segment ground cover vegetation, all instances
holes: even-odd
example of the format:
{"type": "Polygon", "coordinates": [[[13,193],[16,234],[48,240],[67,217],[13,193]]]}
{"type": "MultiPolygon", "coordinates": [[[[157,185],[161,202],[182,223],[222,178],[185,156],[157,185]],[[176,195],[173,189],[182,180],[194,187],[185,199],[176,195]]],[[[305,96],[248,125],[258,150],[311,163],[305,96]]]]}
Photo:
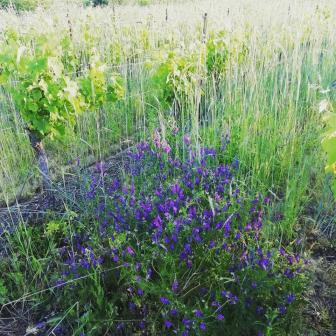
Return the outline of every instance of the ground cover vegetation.
{"type": "Polygon", "coordinates": [[[0,47],[0,203],[7,208],[39,192],[47,193],[51,203],[56,199],[62,203],[63,211],[48,210],[40,222],[16,220],[1,227],[0,330],[3,334],[74,335],[291,335],[333,335],[335,311],[335,203],[336,127],[334,107],[335,91],[335,4],[321,1],[290,2],[214,1],[147,3],[84,3],[67,1],[20,8],[14,4],[1,3],[0,47]],[[77,180],[76,199],[70,202],[60,183],[75,175],[77,180]],[[125,148],[116,172],[108,168],[108,157],[119,148],[125,148]],[[315,298],[321,286],[317,276],[322,268],[329,280],[322,284],[329,296],[324,300],[315,298]]]}

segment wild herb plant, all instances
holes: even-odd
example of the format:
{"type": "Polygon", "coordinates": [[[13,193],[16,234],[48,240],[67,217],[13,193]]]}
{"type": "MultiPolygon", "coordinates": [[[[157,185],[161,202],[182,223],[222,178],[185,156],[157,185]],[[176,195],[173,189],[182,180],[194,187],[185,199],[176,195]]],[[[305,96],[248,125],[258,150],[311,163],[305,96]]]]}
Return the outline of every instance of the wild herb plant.
{"type": "MultiPolygon", "coordinates": [[[[290,327],[285,318],[286,314],[293,314],[301,302],[301,294],[305,283],[304,262],[299,245],[287,245],[267,240],[263,230],[264,221],[269,221],[268,209],[272,200],[267,196],[249,194],[249,190],[241,187],[235,176],[240,161],[228,157],[224,148],[201,147],[200,151],[195,151],[188,136],[184,136],[184,146],[174,145],[156,131],[152,144],[143,141],[127,158],[123,176],[111,179],[103,164],[99,164],[90,181],[83,206],[86,210],[80,215],[73,214],[70,219],[50,222],[44,232],[50,244],[42,245],[38,255],[49,261],[40,263],[31,272],[50,310],[57,314],[50,320],[45,312],[36,314],[39,318],[38,328],[44,332],[58,326],[59,335],[98,335],[109,331],[116,335],[128,335],[137,333],[145,335],[221,335],[225,332],[234,335],[270,335],[274,332],[286,334],[290,327]]],[[[11,280],[9,265],[2,263],[2,270],[10,275],[4,278],[11,288],[10,293],[22,294],[11,280]]],[[[18,264],[24,262],[24,251],[18,254],[18,264]]],[[[21,247],[13,237],[13,252],[21,247]]]]}

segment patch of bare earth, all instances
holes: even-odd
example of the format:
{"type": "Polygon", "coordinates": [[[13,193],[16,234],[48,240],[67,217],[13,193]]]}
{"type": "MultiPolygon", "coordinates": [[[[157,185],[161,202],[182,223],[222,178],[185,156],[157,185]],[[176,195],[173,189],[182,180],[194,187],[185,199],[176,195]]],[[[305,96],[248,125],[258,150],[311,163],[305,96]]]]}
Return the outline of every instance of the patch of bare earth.
{"type": "Polygon", "coordinates": [[[305,335],[310,336],[336,336],[336,236],[331,237],[327,237],[317,230],[311,232],[308,242],[310,247],[311,255],[310,274],[311,272],[311,285],[307,294],[308,305],[304,314],[306,315],[308,323],[306,330],[305,335]]]}

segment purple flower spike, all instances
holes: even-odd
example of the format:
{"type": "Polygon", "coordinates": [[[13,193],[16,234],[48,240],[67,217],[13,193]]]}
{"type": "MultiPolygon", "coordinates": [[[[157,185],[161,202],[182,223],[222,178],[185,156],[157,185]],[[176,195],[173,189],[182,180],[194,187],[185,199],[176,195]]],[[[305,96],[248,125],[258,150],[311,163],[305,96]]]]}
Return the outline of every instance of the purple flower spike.
{"type": "Polygon", "coordinates": [[[175,294],[178,290],[179,285],[177,281],[178,280],[175,280],[172,285],[172,290],[175,294]]]}
{"type": "Polygon", "coordinates": [[[296,298],[295,294],[291,293],[290,292],[287,296],[286,300],[288,304],[290,304],[295,301],[296,298]]]}
{"type": "Polygon", "coordinates": [[[162,220],[159,214],[154,220],[153,222],[153,226],[156,230],[157,229],[161,230],[162,228],[163,221],[162,220]]]}
{"type": "Polygon", "coordinates": [[[264,270],[266,270],[269,264],[269,259],[268,259],[264,257],[263,256],[260,260],[259,258],[258,265],[264,270]]]}
{"type": "Polygon", "coordinates": [[[283,305],[279,307],[279,312],[281,316],[282,314],[282,316],[286,314],[287,310],[287,308],[283,305]]]}
{"type": "Polygon", "coordinates": [[[170,311],[171,316],[172,315],[176,315],[177,313],[177,309],[176,308],[172,308],[170,311]]]}
{"type": "Polygon", "coordinates": [[[164,323],[166,328],[169,329],[173,326],[173,323],[171,321],[167,320],[165,320],[164,323]]]}
{"type": "Polygon", "coordinates": [[[165,297],[161,297],[160,299],[161,303],[165,305],[169,305],[170,303],[169,299],[165,297]]]}
{"type": "Polygon", "coordinates": [[[44,329],[46,326],[46,322],[40,322],[36,324],[36,329],[44,329]]]}
{"type": "Polygon", "coordinates": [[[135,254],[135,253],[134,249],[130,246],[128,246],[126,250],[129,255],[134,256],[135,254]]]}
{"type": "Polygon", "coordinates": [[[165,153],[169,154],[171,152],[171,148],[169,144],[165,141],[163,141],[162,144],[162,149],[163,149],[165,153]]]}
{"type": "Polygon", "coordinates": [[[105,174],[106,170],[107,172],[106,164],[102,161],[98,162],[97,162],[95,166],[95,169],[96,173],[103,174],[105,174]]]}
{"type": "Polygon", "coordinates": [[[189,136],[188,135],[184,135],[183,140],[184,144],[188,146],[191,144],[191,141],[189,136]]]}
{"type": "Polygon", "coordinates": [[[195,312],[195,316],[198,318],[200,318],[204,316],[202,312],[203,311],[197,310],[195,312]]]}

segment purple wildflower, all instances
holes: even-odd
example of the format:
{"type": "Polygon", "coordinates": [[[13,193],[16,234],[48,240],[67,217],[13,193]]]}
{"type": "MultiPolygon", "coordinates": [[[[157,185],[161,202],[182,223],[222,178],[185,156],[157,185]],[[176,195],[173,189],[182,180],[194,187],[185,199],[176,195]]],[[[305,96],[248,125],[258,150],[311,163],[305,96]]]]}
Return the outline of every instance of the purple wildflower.
{"type": "Polygon", "coordinates": [[[203,317],[203,314],[201,310],[197,310],[195,311],[195,315],[198,319],[199,318],[203,317]]]}
{"type": "Polygon", "coordinates": [[[286,298],[287,303],[290,304],[295,301],[296,297],[295,294],[291,293],[289,293],[286,298]]]}
{"type": "Polygon", "coordinates": [[[282,304],[279,308],[279,311],[280,315],[285,315],[287,311],[287,308],[283,305],[282,304]]]}
{"type": "Polygon", "coordinates": [[[258,261],[258,265],[264,270],[266,270],[269,264],[269,259],[266,258],[262,256],[258,261]]]}
{"type": "Polygon", "coordinates": [[[173,283],[171,289],[172,287],[172,291],[176,293],[178,289],[179,285],[176,279],[173,283]]]}
{"type": "Polygon", "coordinates": [[[163,221],[160,216],[161,215],[157,215],[153,221],[153,226],[156,230],[157,229],[161,230],[162,228],[163,221]]]}
{"type": "Polygon", "coordinates": [[[183,140],[184,144],[187,146],[189,146],[191,143],[190,137],[188,135],[184,135],[183,140]]]}
{"type": "Polygon", "coordinates": [[[169,305],[170,304],[170,300],[168,298],[164,297],[160,297],[160,299],[161,303],[165,305],[169,305]]]}
{"type": "Polygon", "coordinates": [[[167,320],[165,320],[164,323],[166,328],[169,329],[173,326],[173,323],[171,321],[167,320]]]}
{"type": "Polygon", "coordinates": [[[126,250],[129,255],[134,256],[135,254],[135,253],[134,249],[130,246],[128,246],[126,250]]]}
{"type": "Polygon", "coordinates": [[[171,316],[172,315],[176,315],[177,313],[177,309],[176,308],[172,308],[170,311],[171,316]]]}

